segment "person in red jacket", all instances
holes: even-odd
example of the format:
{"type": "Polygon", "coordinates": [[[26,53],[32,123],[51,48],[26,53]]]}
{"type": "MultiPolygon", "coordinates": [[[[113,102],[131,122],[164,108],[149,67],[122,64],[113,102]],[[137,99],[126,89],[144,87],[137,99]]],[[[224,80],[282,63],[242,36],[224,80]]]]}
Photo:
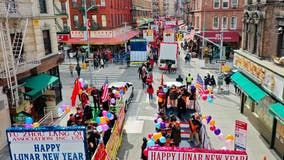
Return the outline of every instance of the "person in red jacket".
{"type": "Polygon", "coordinates": [[[153,86],[150,84],[149,86],[148,84],[147,92],[149,96],[149,100],[153,100],[153,96],[154,90],[153,86]]]}

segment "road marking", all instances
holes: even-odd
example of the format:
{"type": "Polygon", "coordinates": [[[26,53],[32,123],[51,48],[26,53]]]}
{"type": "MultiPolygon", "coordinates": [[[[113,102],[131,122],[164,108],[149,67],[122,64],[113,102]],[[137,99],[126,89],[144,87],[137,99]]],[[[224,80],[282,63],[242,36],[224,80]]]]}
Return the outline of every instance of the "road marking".
{"type": "Polygon", "coordinates": [[[146,93],[146,98],[145,102],[148,104],[150,104],[150,100],[149,99],[148,93],[146,93]]]}
{"type": "Polygon", "coordinates": [[[134,102],[139,102],[140,97],[141,99],[141,94],[142,90],[140,89],[137,94],[137,96],[134,102]]]}

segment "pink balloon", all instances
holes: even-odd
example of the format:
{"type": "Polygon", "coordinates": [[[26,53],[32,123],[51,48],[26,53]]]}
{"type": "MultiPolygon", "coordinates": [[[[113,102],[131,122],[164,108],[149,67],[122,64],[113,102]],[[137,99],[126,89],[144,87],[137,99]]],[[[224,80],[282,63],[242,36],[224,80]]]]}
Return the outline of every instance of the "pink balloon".
{"type": "Polygon", "coordinates": [[[103,109],[102,114],[103,116],[107,116],[107,114],[108,112],[104,110],[103,109]]]}
{"type": "Polygon", "coordinates": [[[231,140],[226,140],[225,145],[228,149],[229,148],[232,146],[233,146],[234,142],[231,140]]]}
{"type": "Polygon", "coordinates": [[[110,104],[114,104],[115,103],[115,99],[113,97],[110,102],[112,103],[110,104]]]}
{"type": "Polygon", "coordinates": [[[202,124],[206,125],[207,124],[207,120],[206,119],[202,119],[202,124]]]}
{"type": "Polygon", "coordinates": [[[224,140],[225,138],[225,137],[221,132],[218,136],[219,141],[220,140],[224,140]]]}
{"type": "Polygon", "coordinates": [[[109,128],[110,127],[106,124],[104,124],[103,126],[102,124],[103,131],[107,131],[109,128]]]}

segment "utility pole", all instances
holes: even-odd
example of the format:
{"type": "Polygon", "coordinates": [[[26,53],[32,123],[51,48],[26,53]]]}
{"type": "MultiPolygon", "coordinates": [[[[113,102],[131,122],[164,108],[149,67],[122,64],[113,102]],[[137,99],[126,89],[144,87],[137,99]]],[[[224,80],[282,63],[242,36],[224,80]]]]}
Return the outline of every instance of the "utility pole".
{"type": "MultiPolygon", "coordinates": [[[[221,28],[220,42],[220,60],[224,59],[223,58],[223,25],[221,28]]],[[[222,64],[224,63],[220,63],[220,74],[222,71],[222,64]]]]}
{"type": "Polygon", "coordinates": [[[88,66],[89,66],[90,86],[93,86],[92,77],[92,70],[91,63],[94,62],[90,60],[92,59],[90,52],[90,42],[89,33],[88,18],[87,14],[89,10],[93,8],[94,6],[95,5],[90,6],[87,10],[87,1],[85,0],[84,8],[85,10],[85,17],[84,15],[86,30],[86,34],[85,34],[88,46],[87,54],[88,60],[89,58],[88,66]]]}
{"type": "MultiPolygon", "coordinates": [[[[205,43],[205,39],[203,38],[205,38],[206,24],[205,25],[206,21],[205,14],[206,2],[203,2],[204,7],[203,8],[203,33],[202,37],[203,35],[202,44],[202,51],[204,51],[205,43]]],[[[203,61],[203,54],[201,54],[201,57],[203,61]]]]}
{"type": "Polygon", "coordinates": [[[124,39],[125,45],[124,43],[125,47],[125,53],[127,53],[127,37],[126,36],[127,30],[126,26],[127,28],[127,22],[123,22],[124,24],[124,39]]]}

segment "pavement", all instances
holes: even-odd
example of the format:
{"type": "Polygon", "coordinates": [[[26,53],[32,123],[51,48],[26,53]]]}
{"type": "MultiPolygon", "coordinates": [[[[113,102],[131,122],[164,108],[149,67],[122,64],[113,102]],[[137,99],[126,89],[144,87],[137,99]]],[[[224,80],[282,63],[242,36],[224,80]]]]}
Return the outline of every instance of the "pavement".
{"type": "MultiPolygon", "coordinates": [[[[126,81],[132,80],[135,87],[135,95],[127,113],[125,128],[122,145],[118,154],[119,160],[131,160],[140,158],[142,139],[143,137],[147,137],[148,133],[154,132],[154,114],[157,110],[156,101],[156,96],[153,101],[149,101],[147,97],[146,91],[142,89],[142,85],[140,80],[138,80],[137,67],[132,67],[126,68],[125,65],[119,65],[111,64],[103,69],[92,70],[94,76],[92,78],[96,85],[103,83],[106,76],[112,74],[110,81],[126,81]]],[[[267,160],[280,160],[276,153],[268,147],[268,145],[265,141],[244,115],[240,114],[240,97],[234,93],[234,88],[232,84],[230,87],[230,94],[217,94],[216,89],[214,90],[215,96],[213,103],[209,103],[198,98],[198,102],[200,105],[202,114],[207,115],[211,115],[216,122],[216,127],[220,128],[222,132],[225,136],[229,134],[234,135],[235,125],[235,120],[240,120],[246,122],[248,125],[247,142],[247,152],[250,160],[263,160],[265,155],[267,160]]],[[[203,60],[196,58],[192,58],[190,63],[185,64],[184,59],[185,54],[181,51],[179,58],[179,71],[175,74],[165,75],[165,81],[169,80],[174,81],[178,74],[181,74],[184,79],[188,73],[192,74],[195,82],[197,73],[204,75],[208,73],[217,75],[219,64],[215,63],[209,65],[205,65],[203,60]]],[[[66,60],[60,67],[60,72],[63,85],[63,100],[58,106],[70,104],[70,98],[75,77],[71,77],[68,66],[69,63],[75,63],[75,60],[66,60]]],[[[225,140],[219,140],[211,130],[210,132],[209,125],[206,125],[207,131],[213,149],[221,149],[225,144],[225,140]]],[[[154,68],[154,88],[156,91],[161,79],[161,72],[156,68],[154,68]]],[[[10,159],[8,149],[7,147],[0,152],[0,159],[6,160],[10,159]]],[[[82,76],[85,80],[90,78],[88,70],[82,70],[82,76]]],[[[68,114],[62,118],[59,124],[65,126],[69,116],[68,114]]],[[[71,113],[75,113],[75,109],[71,108],[71,113]]]]}

